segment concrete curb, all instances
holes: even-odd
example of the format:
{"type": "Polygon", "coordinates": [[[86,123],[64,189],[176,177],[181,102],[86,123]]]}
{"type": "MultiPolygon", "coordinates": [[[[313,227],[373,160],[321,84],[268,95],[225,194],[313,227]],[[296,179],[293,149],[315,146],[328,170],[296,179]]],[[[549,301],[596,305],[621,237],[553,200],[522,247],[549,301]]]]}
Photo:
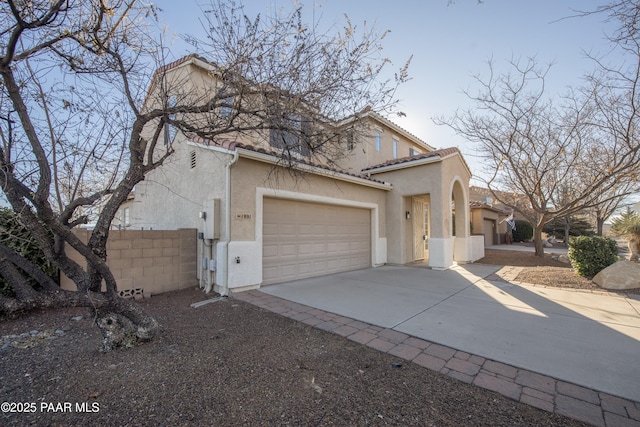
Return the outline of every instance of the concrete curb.
{"type": "Polygon", "coordinates": [[[397,331],[376,326],[266,294],[257,289],[232,295],[237,299],[318,328],[344,337],[348,339],[438,372],[464,382],[497,392],[512,399],[543,410],[561,415],[600,427],[614,427],[640,426],[640,403],[566,382],[547,376],[515,367],[407,335],[397,331]]]}

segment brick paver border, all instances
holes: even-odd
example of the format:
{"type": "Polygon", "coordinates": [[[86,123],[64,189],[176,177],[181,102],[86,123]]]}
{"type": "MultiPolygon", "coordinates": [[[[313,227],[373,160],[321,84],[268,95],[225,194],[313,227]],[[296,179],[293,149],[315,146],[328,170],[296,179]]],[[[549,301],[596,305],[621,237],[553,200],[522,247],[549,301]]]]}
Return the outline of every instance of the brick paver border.
{"type": "Polygon", "coordinates": [[[606,427],[640,426],[640,403],[586,388],[533,372],[515,367],[407,335],[392,329],[386,329],[266,294],[258,290],[232,294],[234,298],[323,330],[337,334],[351,340],[443,374],[464,382],[497,392],[512,399],[543,410],[559,414],[597,426],[606,427]]]}

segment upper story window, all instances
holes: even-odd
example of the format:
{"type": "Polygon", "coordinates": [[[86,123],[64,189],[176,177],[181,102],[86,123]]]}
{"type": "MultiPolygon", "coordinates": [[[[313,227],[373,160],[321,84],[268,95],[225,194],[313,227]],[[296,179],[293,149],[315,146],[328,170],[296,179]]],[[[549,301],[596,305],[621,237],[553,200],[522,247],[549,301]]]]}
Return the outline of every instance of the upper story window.
{"type": "Polygon", "coordinates": [[[375,136],[375,143],[376,151],[381,151],[381,135],[380,131],[376,131],[375,136]]]}
{"type": "Polygon", "coordinates": [[[270,145],[284,151],[298,153],[307,157],[310,153],[311,125],[309,119],[297,114],[291,114],[283,118],[278,126],[270,130],[269,141],[270,145]]]}
{"type": "Polygon", "coordinates": [[[346,142],[347,148],[349,151],[353,151],[355,148],[355,136],[353,131],[351,130],[349,131],[347,131],[346,138],[346,142]]]}
{"type": "Polygon", "coordinates": [[[224,118],[227,118],[231,116],[233,108],[233,97],[229,97],[222,100],[221,103],[220,116],[224,118]]]}
{"type": "MultiPolygon", "coordinates": [[[[176,135],[176,130],[174,126],[169,124],[170,123],[165,123],[164,128],[164,145],[167,146],[171,144],[174,140],[176,135]]],[[[177,101],[175,95],[168,98],[167,107],[172,108],[176,106],[177,101]]],[[[170,121],[175,119],[175,114],[170,114],[169,117],[170,121]]]]}
{"type": "Polygon", "coordinates": [[[409,148],[409,154],[410,156],[414,156],[414,155],[418,154],[416,150],[413,148],[409,148]]]}
{"type": "Polygon", "coordinates": [[[123,222],[125,227],[131,226],[130,225],[130,209],[131,208],[127,207],[125,208],[124,209],[124,217],[123,222]]]}
{"type": "Polygon", "coordinates": [[[393,142],[393,157],[394,159],[398,157],[398,141],[394,139],[393,142]]]}

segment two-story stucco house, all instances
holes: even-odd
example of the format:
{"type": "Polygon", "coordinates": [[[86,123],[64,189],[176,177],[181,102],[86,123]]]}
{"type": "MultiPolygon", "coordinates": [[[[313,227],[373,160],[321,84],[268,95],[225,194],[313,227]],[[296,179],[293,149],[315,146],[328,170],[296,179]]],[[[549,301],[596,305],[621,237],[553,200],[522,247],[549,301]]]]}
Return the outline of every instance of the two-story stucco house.
{"type": "MultiPolygon", "coordinates": [[[[299,152],[295,175],[281,168],[275,138],[253,139],[241,135],[212,140],[177,133],[173,146],[175,152],[163,166],[149,174],[135,189],[134,196],[122,206],[120,227],[136,229],[162,229],[197,228],[199,232],[200,278],[202,284],[223,294],[290,280],[382,265],[423,262],[434,268],[448,268],[455,262],[471,262],[483,256],[482,236],[476,243],[470,235],[469,190],[470,171],[458,149],[452,148],[437,150],[388,120],[374,113],[365,113],[363,118],[369,130],[355,142],[344,145],[343,151],[330,166],[305,161],[305,152],[299,152]],[[452,214],[455,209],[455,235],[452,214]]],[[[164,67],[202,82],[209,77],[210,64],[194,55],[164,67]]]]}

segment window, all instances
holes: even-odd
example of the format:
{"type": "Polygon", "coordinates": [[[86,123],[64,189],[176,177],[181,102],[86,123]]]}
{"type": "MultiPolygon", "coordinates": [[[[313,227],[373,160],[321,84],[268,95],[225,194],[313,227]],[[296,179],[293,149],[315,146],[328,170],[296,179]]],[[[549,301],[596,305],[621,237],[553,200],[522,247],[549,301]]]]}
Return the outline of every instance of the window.
{"type": "Polygon", "coordinates": [[[375,134],[375,137],[376,151],[381,151],[381,134],[378,130],[375,134]]]}
{"type": "Polygon", "coordinates": [[[347,132],[346,137],[347,150],[352,151],[355,149],[355,139],[354,132],[351,130],[347,132]]]}
{"type": "Polygon", "coordinates": [[[123,220],[124,226],[125,228],[129,226],[130,226],[130,209],[131,208],[128,207],[124,208],[124,222],[123,220]]]}
{"type": "Polygon", "coordinates": [[[412,148],[410,148],[409,151],[409,156],[413,156],[417,154],[416,150],[412,148]]]}
{"type": "Polygon", "coordinates": [[[274,121],[274,128],[270,130],[270,145],[288,153],[295,152],[307,157],[310,153],[311,133],[311,124],[308,118],[295,114],[290,114],[283,118],[276,117],[274,121]]]}
{"type": "Polygon", "coordinates": [[[398,141],[394,139],[393,142],[393,158],[397,158],[398,156],[398,141]]]}
{"type": "Polygon", "coordinates": [[[227,118],[231,116],[233,109],[233,97],[229,97],[224,99],[221,102],[221,107],[220,114],[222,118],[227,118]]]}
{"type": "MultiPolygon", "coordinates": [[[[169,146],[174,140],[176,135],[176,131],[175,127],[168,123],[165,123],[164,128],[164,145],[169,146]]],[[[172,96],[168,99],[167,106],[169,108],[173,108],[176,104],[176,96],[172,96]]],[[[170,114],[168,117],[169,120],[175,120],[175,114],[170,114]]]]}

